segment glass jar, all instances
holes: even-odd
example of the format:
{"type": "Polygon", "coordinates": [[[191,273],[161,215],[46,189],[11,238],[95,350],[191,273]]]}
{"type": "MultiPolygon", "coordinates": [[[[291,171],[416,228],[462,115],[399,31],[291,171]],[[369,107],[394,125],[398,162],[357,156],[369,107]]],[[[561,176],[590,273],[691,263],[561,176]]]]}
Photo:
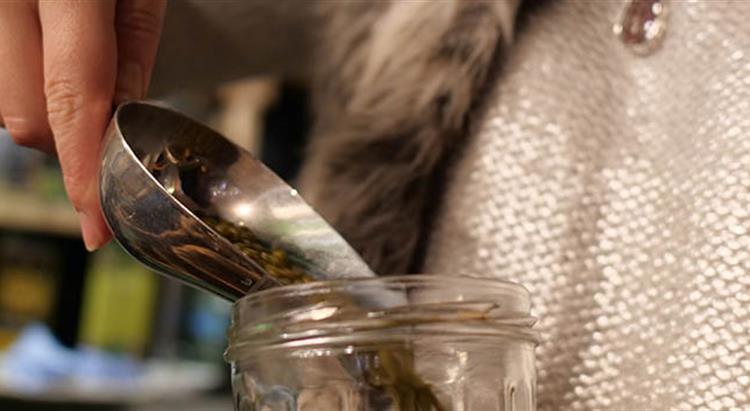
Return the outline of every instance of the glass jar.
{"type": "Polygon", "coordinates": [[[232,383],[236,410],[400,410],[535,410],[535,375],[534,350],[538,337],[532,326],[528,292],[522,287],[508,282],[460,277],[415,275],[317,282],[281,287],[248,295],[235,304],[225,359],[232,365],[232,383]]]}

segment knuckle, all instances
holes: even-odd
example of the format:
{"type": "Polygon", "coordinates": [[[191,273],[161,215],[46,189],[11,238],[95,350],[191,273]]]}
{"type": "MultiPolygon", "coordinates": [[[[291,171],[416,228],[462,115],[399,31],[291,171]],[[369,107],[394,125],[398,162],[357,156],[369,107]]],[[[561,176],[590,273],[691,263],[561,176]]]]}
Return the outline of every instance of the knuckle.
{"type": "Polygon", "coordinates": [[[45,139],[46,137],[43,128],[26,119],[14,119],[10,118],[6,120],[5,128],[14,142],[19,145],[32,148],[42,148],[45,144],[45,139]]]}
{"type": "Polygon", "coordinates": [[[47,100],[47,112],[50,125],[53,129],[65,128],[72,124],[76,116],[84,106],[84,99],[78,88],[73,85],[73,83],[67,80],[50,80],[45,86],[45,92],[47,100]]]}
{"type": "Polygon", "coordinates": [[[137,41],[153,41],[158,39],[160,35],[160,30],[162,18],[156,11],[148,7],[140,8],[128,8],[118,13],[117,20],[117,26],[118,36],[123,36],[129,39],[133,39],[137,41]]]}

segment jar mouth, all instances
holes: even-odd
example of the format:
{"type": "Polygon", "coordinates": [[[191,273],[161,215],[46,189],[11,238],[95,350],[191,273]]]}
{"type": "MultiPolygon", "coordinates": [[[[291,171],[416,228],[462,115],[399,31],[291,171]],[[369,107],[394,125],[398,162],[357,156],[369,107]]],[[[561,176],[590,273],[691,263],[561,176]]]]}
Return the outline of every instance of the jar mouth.
{"type": "Polygon", "coordinates": [[[229,362],[271,351],[324,347],[364,346],[370,343],[380,346],[391,341],[405,342],[414,337],[444,338],[482,341],[486,342],[497,338],[525,340],[534,344],[538,342],[538,333],[530,328],[536,321],[530,314],[529,292],[520,285],[504,281],[467,277],[424,275],[397,276],[323,281],[279,287],[254,293],[240,299],[234,305],[232,323],[229,332],[229,345],[225,357],[229,362]]]}

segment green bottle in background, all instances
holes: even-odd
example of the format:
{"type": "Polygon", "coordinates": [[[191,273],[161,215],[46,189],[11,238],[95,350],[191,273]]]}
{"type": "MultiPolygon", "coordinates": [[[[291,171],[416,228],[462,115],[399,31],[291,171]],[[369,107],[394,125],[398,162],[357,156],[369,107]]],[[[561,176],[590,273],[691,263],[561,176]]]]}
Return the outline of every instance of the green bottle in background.
{"type": "Polygon", "coordinates": [[[86,280],[84,291],[82,318],[80,333],[80,341],[95,347],[115,352],[143,355],[148,347],[153,319],[158,285],[156,275],[136,262],[116,245],[110,245],[94,254],[86,280]]]}

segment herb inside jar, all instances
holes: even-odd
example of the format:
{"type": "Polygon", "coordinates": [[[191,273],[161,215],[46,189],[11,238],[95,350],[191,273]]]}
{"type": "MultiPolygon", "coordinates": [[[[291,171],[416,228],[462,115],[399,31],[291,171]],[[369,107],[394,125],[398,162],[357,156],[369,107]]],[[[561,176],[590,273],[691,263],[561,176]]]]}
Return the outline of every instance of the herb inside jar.
{"type": "MultiPolygon", "coordinates": [[[[405,347],[394,350],[380,349],[372,353],[358,353],[356,360],[341,358],[341,362],[347,362],[347,369],[367,364],[362,372],[368,385],[375,389],[383,390],[397,406],[399,411],[441,411],[445,410],[428,384],[422,380],[415,370],[413,353],[405,347]]],[[[216,218],[204,218],[203,221],[240,250],[245,255],[262,266],[266,273],[283,285],[313,282],[314,278],[292,262],[285,251],[271,246],[262,241],[248,228],[216,218]]],[[[350,309],[364,311],[350,296],[336,294],[329,297],[350,309]]]]}

